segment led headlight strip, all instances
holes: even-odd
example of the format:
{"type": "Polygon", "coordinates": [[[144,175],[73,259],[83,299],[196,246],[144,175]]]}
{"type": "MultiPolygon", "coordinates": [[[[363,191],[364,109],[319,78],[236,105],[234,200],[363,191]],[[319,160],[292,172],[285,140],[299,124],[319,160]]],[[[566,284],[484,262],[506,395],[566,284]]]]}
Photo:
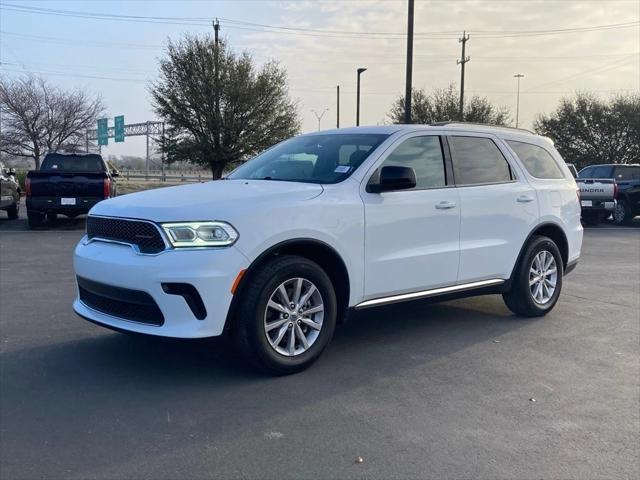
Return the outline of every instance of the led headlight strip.
{"type": "Polygon", "coordinates": [[[228,223],[217,221],[206,221],[204,222],[195,222],[163,223],[161,225],[169,240],[174,248],[189,247],[218,247],[231,245],[238,239],[238,232],[228,223]]]}

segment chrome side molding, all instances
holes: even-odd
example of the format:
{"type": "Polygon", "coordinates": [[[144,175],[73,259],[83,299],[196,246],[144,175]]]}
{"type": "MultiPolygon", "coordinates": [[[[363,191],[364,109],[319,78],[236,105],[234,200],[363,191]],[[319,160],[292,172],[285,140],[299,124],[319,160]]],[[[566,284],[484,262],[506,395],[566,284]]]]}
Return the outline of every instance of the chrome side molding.
{"type": "Polygon", "coordinates": [[[423,298],[444,294],[457,292],[479,288],[497,285],[505,283],[505,279],[489,279],[480,281],[457,285],[409,293],[401,294],[373,299],[362,302],[356,305],[354,309],[360,309],[370,307],[423,298]]]}

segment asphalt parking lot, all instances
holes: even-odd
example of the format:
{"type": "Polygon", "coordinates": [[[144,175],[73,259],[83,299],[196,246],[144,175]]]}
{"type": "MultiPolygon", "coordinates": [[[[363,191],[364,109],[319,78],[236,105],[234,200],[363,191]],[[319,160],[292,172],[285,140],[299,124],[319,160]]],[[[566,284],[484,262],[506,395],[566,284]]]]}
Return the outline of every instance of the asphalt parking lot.
{"type": "Polygon", "coordinates": [[[219,340],[181,341],[128,336],[97,327],[75,316],[70,308],[75,292],[71,250],[82,235],[83,220],[63,220],[51,230],[28,231],[25,219],[9,222],[0,212],[0,478],[30,478],[341,478],[640,478],[640,228],[613,228],[609,225],[587,229],[579,268],[566,278],[562,296],[554,312],[542,319],[514,318],[497,295],[433,305],[416,303],[363,311],[337,330],[334,340],[319,362],[306,372],[287,378],[266,378],[240,366],[232,350],[219,340]]]}

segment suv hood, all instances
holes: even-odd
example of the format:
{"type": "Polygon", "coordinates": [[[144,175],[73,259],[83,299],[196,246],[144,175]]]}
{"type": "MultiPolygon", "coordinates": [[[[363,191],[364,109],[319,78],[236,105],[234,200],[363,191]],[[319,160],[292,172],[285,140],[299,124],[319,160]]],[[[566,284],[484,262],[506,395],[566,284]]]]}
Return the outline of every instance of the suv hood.
{"type": "Polygon", "coordinates": [[[90,214],[145,219],[157,222],[219,220],[232,221],[237,215],[247,210],[268,209],[275,204],[290,203],[312,199],[323,192],[322,185],[279,181],[257,180],[220,180],[205,183],[155,189],[121,196],[100,202],[91,209],[90,214]]]}

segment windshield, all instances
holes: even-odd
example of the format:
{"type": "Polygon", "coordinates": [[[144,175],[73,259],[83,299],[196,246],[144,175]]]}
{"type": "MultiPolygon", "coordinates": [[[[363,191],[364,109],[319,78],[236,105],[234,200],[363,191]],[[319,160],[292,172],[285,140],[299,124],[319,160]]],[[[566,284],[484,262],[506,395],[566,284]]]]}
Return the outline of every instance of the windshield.
{"type": "Polygon", "coordinates": [[[257,179],[330,184],[342,181],[351,175],[364,161],[389,135],[379,134],[326,134],[322,135],[302,136],[293,138],[283,142],[262,153],[238,168],[227,177],[231,179],[257,179]]]}
{"type": "Polygon", "coordinates": [[[50,170],[62,172],[83,172],[100,173],[105,171],[102,159],[99,155],[74,155],[50,154],[45,157],[42,163],[40,170],[50,170]]]}

